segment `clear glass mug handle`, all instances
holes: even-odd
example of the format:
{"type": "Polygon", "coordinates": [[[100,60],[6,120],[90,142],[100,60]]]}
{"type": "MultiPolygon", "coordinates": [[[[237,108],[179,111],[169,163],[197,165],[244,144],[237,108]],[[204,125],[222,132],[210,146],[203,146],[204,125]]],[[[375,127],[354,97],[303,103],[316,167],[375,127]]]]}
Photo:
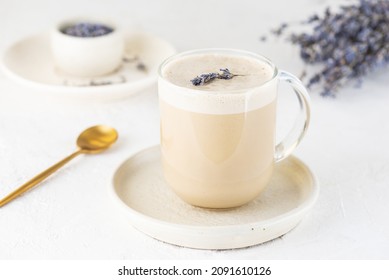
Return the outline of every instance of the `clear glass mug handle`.
{"type": "Polygon", "coordinates": [[[297,96],[299,102],[300,110],[296,119],[293,127],[282,141],[276,145],[275,150],[275,161],[278,162],[284,159],[289,156],[292,152],[298,145],[304,136],[306,132],[309,125],[310,119],[310,99],[307,90],[299,79],[293,75],[285,71],[280,70],[278,77],[280,81],[284,81],[290,84],[297,96]]]}

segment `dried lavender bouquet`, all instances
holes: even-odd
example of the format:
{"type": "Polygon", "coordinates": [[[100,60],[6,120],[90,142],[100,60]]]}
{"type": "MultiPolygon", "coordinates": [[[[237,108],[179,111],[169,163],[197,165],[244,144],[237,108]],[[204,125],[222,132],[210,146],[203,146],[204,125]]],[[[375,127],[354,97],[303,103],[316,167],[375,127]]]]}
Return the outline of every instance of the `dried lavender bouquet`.
{"type": "MultiPolygon", "coordinates": [[[[324,15],[314,15],[304,22],[312,27],[312,32],[308,33],[292,33],[288,38],[294,44],[299,46],[301,58],[308,64],[318,64],[322,67],[320,71],[308,77],[307,87],[317,84],[322,87],[321,96],[334,96],[341,86],[350,81],[355,81],[359,84],[364,76],[375,69],[389,65],[389,0],[360,0],[355,4],[340,7],[340,11],[334,13],[328,8],[325,10],[324,15]]],[[[283,23],[280,27],[272,31],[274,35],[281,36],[290,25],[283,23]]],[[[262,36],[262,40],[267,39],[262,36]]]]}

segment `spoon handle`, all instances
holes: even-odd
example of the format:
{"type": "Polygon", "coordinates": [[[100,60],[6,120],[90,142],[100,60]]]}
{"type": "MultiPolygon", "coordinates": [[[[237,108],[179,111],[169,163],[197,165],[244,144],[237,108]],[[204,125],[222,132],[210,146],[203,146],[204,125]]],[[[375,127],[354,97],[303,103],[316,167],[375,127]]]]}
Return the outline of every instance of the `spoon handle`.
{"type": "Polygon", "coordinates": [[[48,177],[53,173],[63,166],[68,162],[77,156],[82,153],[80,149],[52,166],[34,177],[14,191],[2,199],[0,201],[0,207],[1,207],[12,201],[14,199],[20,195],[24,193],[48,177]]]}

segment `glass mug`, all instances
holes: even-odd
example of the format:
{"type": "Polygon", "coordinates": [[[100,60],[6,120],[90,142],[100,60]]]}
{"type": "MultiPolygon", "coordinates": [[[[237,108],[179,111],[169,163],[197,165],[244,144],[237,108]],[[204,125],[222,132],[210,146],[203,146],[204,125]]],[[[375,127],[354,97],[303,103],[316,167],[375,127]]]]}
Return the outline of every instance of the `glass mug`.
{"type": "MultiPolygon", "coordinates": [[[[161,126],[161,157],[164,176],[168,184],[180,198],[192,205],[209,208],[227,208],[240,206],[256,198],[264,189],[271,179],[275,163],[285,159],[297,146],[305,134],[310,120],[309,97],[307,91],[298,78],[287,72],[278,69],[270,60],[257,54],[239,50],[221,49],[202,49],[176,54],[163,62],[160,67],[158,85],[161,126]],[[222,64],[214,67],[216,71],[223,67],[228,67],[227,59],[241,60],[241,64],[250,63],[258,63],[268,73],[268,78],[263,83],[251,86],[242,84],[241,88],[220,88],[211,91],[207,86],[192,86],[188,75],[185,86],[172,81],[172,77],[192,67],[179,62],[187,60],[194,66],[209,61],[209,57],[220,57],[222,64]],[[277,89],[278,81],[285,81],[291,85],[298,98],[300,109],[294,127],[280,143],[275,143],[277,89]]],[[[216,80],[209,83],[221,83],[228,85],[232,80],[216,80]]],[[[189,77],[193,78],[205,72],[200,72],[189,77]]]]}

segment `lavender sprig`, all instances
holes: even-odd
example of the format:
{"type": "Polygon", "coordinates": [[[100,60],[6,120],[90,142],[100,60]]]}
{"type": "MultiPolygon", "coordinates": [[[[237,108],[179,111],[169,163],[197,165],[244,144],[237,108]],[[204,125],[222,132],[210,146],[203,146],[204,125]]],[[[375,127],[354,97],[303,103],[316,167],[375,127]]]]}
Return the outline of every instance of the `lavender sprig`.
{"type": "Polygon", "coordinates": [[[190,80],[193,85],[196,86],[201,86],[212,81],[217,78],[218,79],[223,79],[227,80],[231,79],[235,76],[239,76],[231,73],[228,68],[222,68],[219,70],[223,73],[210,72],[212,73],[202,74],[200,75],[195,77],[194,79],[190,80]]]}
{"type": "MultiPolygon", "coordinates": [[[[291,34],[290,38],[292,43],[300,46],[300,55],[304,62],[308,64],[318,64],[322,65],[322,69],[308,78],[308,87],[316,84],[322,86],[321,96],[334,96],[339,89],[346,83],[355,79],[359,85],[362,77],[376,69],[385,66],[389,65],[389,1],[385,0],[359,0],[358,4],[353,4],[341,7],[339,12],[334,13],[328,8],[325,10],[323,15],[314,15],[310,17],[302,23],[312,25],[313,30],[308,33],[291,34]]],[[[288,25],[283,24],[276,30],[281,32],[272,32],[277,36],[282,35],[288,25]]]]}

